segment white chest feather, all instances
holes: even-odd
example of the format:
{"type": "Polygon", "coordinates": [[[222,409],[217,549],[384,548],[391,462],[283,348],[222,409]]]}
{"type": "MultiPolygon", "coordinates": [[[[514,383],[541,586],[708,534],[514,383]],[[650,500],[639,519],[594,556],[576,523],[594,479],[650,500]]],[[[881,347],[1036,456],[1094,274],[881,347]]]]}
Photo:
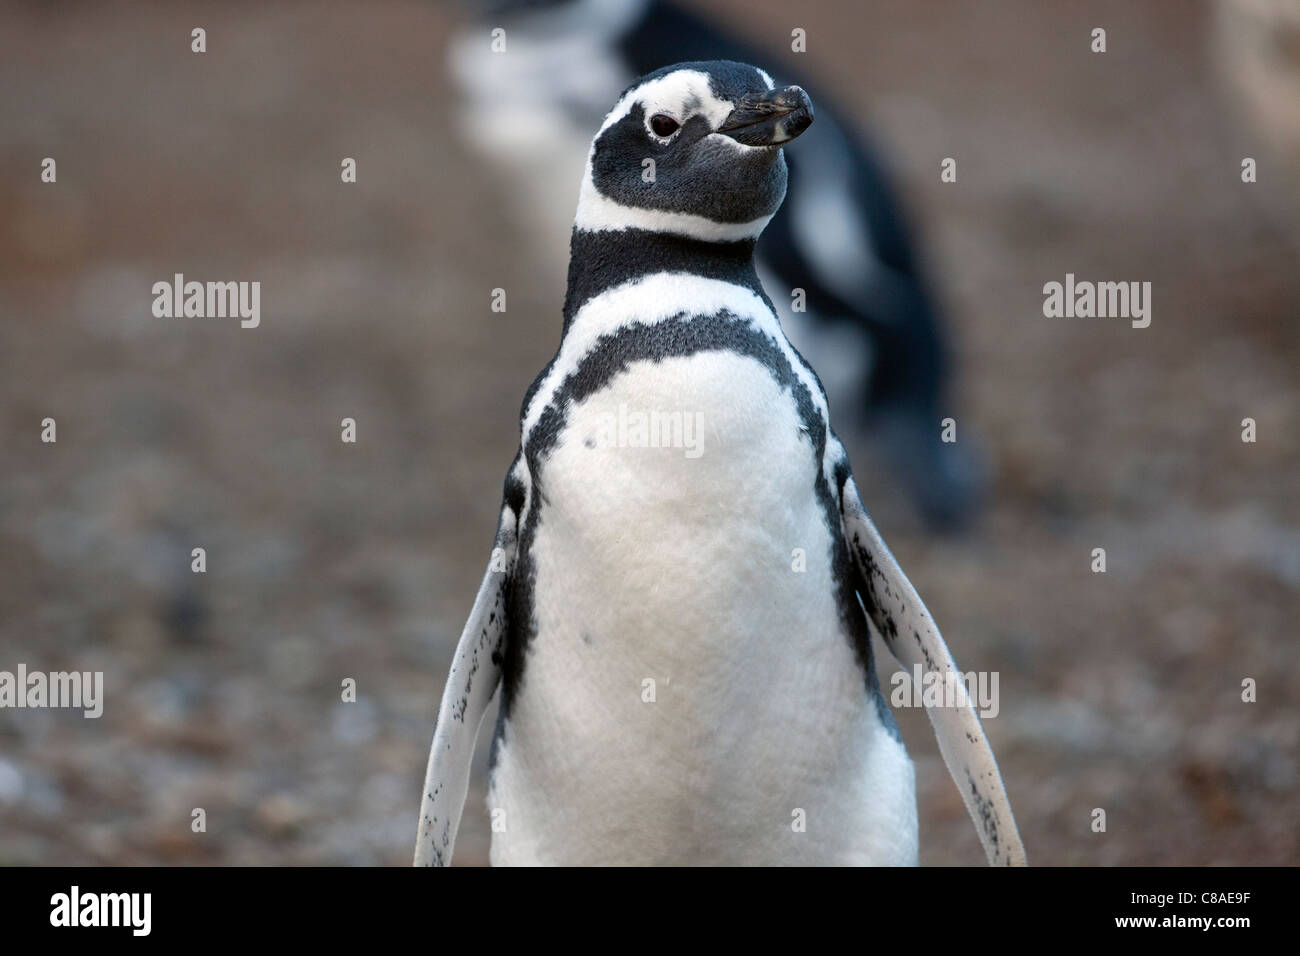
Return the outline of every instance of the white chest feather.
{"type": "Polygon", "coordinates": [[[503,828],[493,835],[493,863],[563,862],[680,863],[915,863],[916,825],[911,765],[901,745],[883,729],[843,625],[830,565],[832,532],[814,490],[820,467],[789,390],[754,358],[728,351],[634,362],[582,401],[574,402],[541,476],[542,509],[533,543],[535,632],[498,755],[489,802],[503,828]]]}

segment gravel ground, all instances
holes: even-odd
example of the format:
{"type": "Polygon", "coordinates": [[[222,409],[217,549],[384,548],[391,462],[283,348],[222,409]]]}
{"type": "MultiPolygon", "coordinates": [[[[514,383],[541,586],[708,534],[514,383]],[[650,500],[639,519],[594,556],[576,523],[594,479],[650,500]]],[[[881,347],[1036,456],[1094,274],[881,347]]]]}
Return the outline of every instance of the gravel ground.
{"type": "MultiPolygon", "coordinates": [[[[0,11],[0,669],[104,670],[107,705],[99,721],[60,711],[0,710],[0,863],[402,864],[409,861],[428,738],[449,658],[487,555],[523,390],[557,343],[561,284],[553,250],[536,250],[499,181],[454,137],[441,55],[452,10],[432,3],[128,5],[27,2],[0,11]],[[179,272],[193,278],[261,280],[263,322],[253,331],[225,319],[153,319],[151,284],[179,272]],[[359,182],[339,183],[343,156],[358,158],[359,182]],[[43,156],[58,159],[58,184],[38,181],[43,156]],[[509,289],[509,312],[488,311],[493,287],[509,289]],[[192,27],[208,29],[208,53],[189,52],[192,27]],[[339,442],[341,418],[357,419],[357,444],[339,442]],[[189,572],[191,548],[206,548],[207,573],[189,572]],[[57,419],[58,443],[39,441],[42,418],[57,419]],[[341,702],[343,679],[356,680],[358,701],[341,702]],[[208,829],[192,833],[191,812],[202,807],[208,829]]],[[[946,633],[961,666],[1000,672],[1001,714],[987,723],[1032,862],[1059,864],[1300,863],[1296,618],[1300,607],[1300,336],[1297,255],[1259,147],[1220,88],[1208,51],[1208,11],[1197,3],[821,3],[797,15],[731,0],[711,3],[778,50],[793,25],[808,29],[810,50],[801,61],[878,132],[912,209],[959,340],[961,428],[984,443],[994,484],[981,522],[960,538],[927,536],[868,443],[851,443],[866,502],[946,633]],[[1153,282],[1153,324],[1042,318],[1042,284],[1065,276],[1153,282]],[[1260,183],[1240,183],[1240,157],[1259,154],[1260,183]],[[1088,32],[1105,25],[1111,52],[1089,54],[1088,32]],[[939,182],[939,158],[958,158],[958,183],[939,182]],[[1258,420],[1259,442],[1240,442],[1245,416],[1258,420]],[[1107,574],[1088,570],[1095,547],[1107,549],[1107,574]],[[1240,701],[1244,677],[1258,681],[1258,702],[1240,701]],[[1108,811],[1105,834],[1089,828],[1096,807],[1108,811]]],[[[983,856],[923,717],[899,716],[917,764],[924,864],[978,864],[983,856]]],[[[458,863],[485,863],[489,831],[476,783],[458,848],[458,863]]]]}

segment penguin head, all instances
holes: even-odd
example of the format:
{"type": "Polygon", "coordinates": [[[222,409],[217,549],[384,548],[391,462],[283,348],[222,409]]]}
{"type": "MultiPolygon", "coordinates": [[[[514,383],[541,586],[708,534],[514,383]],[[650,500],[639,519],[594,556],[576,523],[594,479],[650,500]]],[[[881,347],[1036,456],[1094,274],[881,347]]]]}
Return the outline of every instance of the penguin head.
{"type": "Polygon", "coordinates": [[[801,134],[813,121],[810,97],[799,86],[776,88],[768,74],[754,67],[730,61],[680,63],[648,74],[629,87],[606,117],[591,146],[575,223],[578,230],[641,229],[715,241],[755,239],[782,202],[786,186],[786,169],[781,147],[801,134]]]}

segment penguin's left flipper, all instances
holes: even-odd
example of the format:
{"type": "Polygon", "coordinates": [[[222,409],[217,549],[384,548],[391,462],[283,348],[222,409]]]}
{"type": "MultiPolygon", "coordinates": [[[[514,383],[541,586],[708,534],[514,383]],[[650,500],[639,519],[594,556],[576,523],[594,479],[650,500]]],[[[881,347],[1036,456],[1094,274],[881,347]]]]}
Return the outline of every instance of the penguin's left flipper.
{"type": "Polygon", "coordinates": [[[501,663],[507,631],[507,598],[517,544],[517,517],[509,503],[503,506],[492,556],[456,650],[438,713],[427,766],[414,857],[415,866],[449,866],[466,796],[474,747],[480,726],[502,676],[501,663]]]}
{"type": "Polygon", "coordinates": [[[852,477],[847,475],[841,485],[841,513],[845,535],[859,575],[858,591],[870,619],[896,659],[909,671],[919,664],[924,674],[954,675],[951,681],[956,697],[956,706],[927,707],[943,759],[969,811],[990,865],[1025,866],[1028,862],[996,761],[965,688],[965,684],[938,629],[913,586],[902,571],[865,510],[852,477]]]}

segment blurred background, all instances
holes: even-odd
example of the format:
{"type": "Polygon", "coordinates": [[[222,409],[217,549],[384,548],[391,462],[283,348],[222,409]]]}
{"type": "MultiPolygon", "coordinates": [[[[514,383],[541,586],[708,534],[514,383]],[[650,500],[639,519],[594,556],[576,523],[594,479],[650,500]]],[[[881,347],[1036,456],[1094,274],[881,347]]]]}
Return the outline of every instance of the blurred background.
{"type": "MultiPolygon", "coordinates": [[[[448,3],[378,0],[370,3],[4,3],[0,16],[0,669],[103,670],[106,702],[99,721],[66,711],[0,710],[0,864],[408,864],[429,737],[451,653],[486,562],[524,390],[558,343],[567,231],[540,232],[502,176],[462,138],[445,51],[465,13],[448,3]],[[235,319],[154,319],[151,286],[179,271],[191,279],[261,281],[261,327],[244,331],[235,319]],[[207,573],[190,573],[191,548],[207,549],[207,573]],[[490,311],[491,289],[508,289],[508,312],[490,311]],[[357,159],[357,183],[340,182],[342,157],[357,159]],[[340,442],[341,418],[357,420],[357,443],[340,442]],[[57,444],[39,441],[43,418],[57,419],[57,444]],[[190,52],[192,28],[207,30],[207,53],[190,52]],[[57,184],[40,182],[45,156],[57,159],[57,184]],[[343,679],[356,679],[357,702],[341,701],[343,679]],[[208,831],[190,830],[201,806],[208,831]]],[[[873,137],[899,191],[952,333],[959,428],[981,440],[989,481],[981,513],[962,534],[932,534],[868,441],[846,434],[867,507],[943,628],[960,667],[1000,672],[1001,714],[986,722],[1031,859],[1038,864],[1284,864],[1300,862],[1300,649],[1300,321],[1300,13],[1295,2],[918,3],[889,0],[808,3],[703,0],[690,4],[768,52],[767,70],[815,77],[873,137]],[[1152,282],[1153,322],[1044,319],[1042,285],[1065,277],[1152,282]],[[940,183],[942,158],[958,159],[958,182],[940,183]],[[807,30],[808,53],[790,52],[791,28],[807,30]],[[1242,158],[1258,160],[1258,183],[1241,182],[1242,158]],[[1258,703],[1241,703],[1244,677],[1258,681],[1258,703]],[[1258,421],[1258,443],[1240,441],[1244,417],[1258,421]],[[1089,51],[1096,26],[1107,29],[1107,53],[1089,51]],[[1107,573],[1089,570],[1096,547],[1107,549],[1107,573]],[[1089,829],[1096,807],[1107,810],[1107,833],[1089,829]]],[[[923,864],[982,864],[977,838],[920,713],[898,714],[917,767],[923,864]]],[[[487,861],[481,746],[456,862],[487,861]]]]}

